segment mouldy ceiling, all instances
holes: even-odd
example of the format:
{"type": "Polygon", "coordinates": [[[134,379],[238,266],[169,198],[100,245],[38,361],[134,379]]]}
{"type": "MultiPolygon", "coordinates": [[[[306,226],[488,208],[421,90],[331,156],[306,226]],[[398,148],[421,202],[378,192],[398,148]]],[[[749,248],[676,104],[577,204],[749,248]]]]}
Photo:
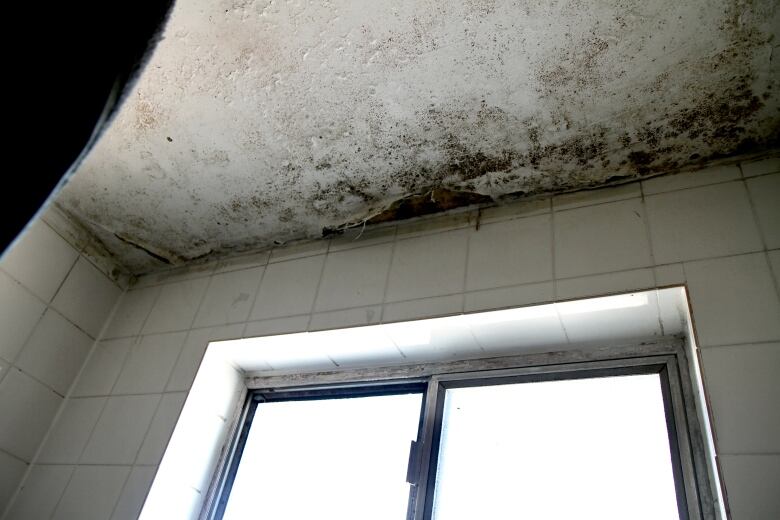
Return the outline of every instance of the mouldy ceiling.
{"type": "MultiPolygon", "coordinates": [[[[364,220],[391,208],[411,208],[397,201],[438,188],[453,205],[582,188],[695,165],[712,159],[778,147],[778,34],[780,10],[774,0],[599,1],[419,0],[243,1],[179,0],[162,41],[122,111],[58,199],[59,206],[93,232],[122,263],[136,274],[201,257],[270,246],[273,242],[320,236],[324,229],[364,220]]],[[[374,220],[393,219],[392,209],[374,220]]]]}

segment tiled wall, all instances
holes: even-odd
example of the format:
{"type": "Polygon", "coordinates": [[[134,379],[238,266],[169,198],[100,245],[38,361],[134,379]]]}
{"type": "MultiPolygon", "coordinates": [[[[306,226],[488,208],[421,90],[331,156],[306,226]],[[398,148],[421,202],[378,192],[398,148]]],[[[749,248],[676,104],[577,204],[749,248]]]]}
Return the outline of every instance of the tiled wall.
{"type": "Polygon", "coordinates": [[[26,472],[71,386],[122,291],[46,223],[40,219],[0,263],[0,510],[4,509],[26,472]]]}
{"type": "Polygon", "coordinates": [[[684,283],[688,285],[733,519],[778,518],[780,510],[776,484],[780,478],[780,159],[771,159],[658,178],[604,190],[580,193],[376,230],[357,230],[345,236],[198,267],[186,272],[145,277],[123,296],[113,318],[88,361],[7,518],[134,518],[139,511],[208,341],[361,325],[545,302],[684,283]]]}

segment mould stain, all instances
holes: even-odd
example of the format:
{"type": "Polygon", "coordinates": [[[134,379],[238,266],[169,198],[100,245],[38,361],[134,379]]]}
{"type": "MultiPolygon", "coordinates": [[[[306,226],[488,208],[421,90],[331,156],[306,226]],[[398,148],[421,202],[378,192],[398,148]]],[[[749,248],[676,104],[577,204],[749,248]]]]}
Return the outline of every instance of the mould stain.
{"type": "Polygon", "coordinates": [[[337,232],[355,224],[376,225],[471,206],[599,187],[692,167],[737,154],[760,154],[779,147],[780,123],[774,57],[777,30],[768,26],[779,7],[769,0],[692,0],[688,3],[500,2],[493,0],[446,0],[378,5],[372,11],[341,0],[325,4],[239,0],[224,5],[195,0],[176,6],[180,11],[158,53],[169,53],[149,66],[127,108],[66,188],[67,207],[90,223],[118,250],[128,252],[134,273],[208,256],[239,252],[337,232]]]}
{"type": "MultiPolygon", "coordinates": [[[[407,220],[413,218],[434,214],[458,208],[492,203],[493,199],[488,196],[466,191],[455,191],[444,188],[434,188],[424,193],[407,196],[392,203],[389,207],[365,220],[364,224],[371,225],[389,222],[407,220]]],[[[343,226],[323,228],[322,235],[327,236],[337,234],[352,225],[348,224],[343,226]]]]}

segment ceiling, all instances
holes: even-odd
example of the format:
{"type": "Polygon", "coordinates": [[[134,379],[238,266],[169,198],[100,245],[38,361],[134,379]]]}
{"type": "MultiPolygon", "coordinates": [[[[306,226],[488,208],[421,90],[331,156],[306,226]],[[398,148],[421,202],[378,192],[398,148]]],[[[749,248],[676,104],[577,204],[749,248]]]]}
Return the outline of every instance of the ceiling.
{"type": "Polygon", "coordinates": [[[60,208],[95,234],[121,265],[138,274],[208,256],[225,255],[305,238],[365,220],[379,222],[452,207],[597,186],[777,147],[780,123],[778,52],[780,9],[774,0],[635,0],[409,0],[251,1],[179,0],[161,42],[121,112],[56,201],[60,208]]]}

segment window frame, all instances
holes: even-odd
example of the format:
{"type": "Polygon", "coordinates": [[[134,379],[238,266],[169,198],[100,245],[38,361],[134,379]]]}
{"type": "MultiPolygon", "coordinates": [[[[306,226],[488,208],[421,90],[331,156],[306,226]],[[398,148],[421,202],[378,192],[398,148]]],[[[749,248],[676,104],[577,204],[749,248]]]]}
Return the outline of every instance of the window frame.
{"type": "Polygon", "coordinates": [[[204,520],[218,519],[227,499],[225,492],[232,484],[254,411],[260,401],[270,401],[335,398],[405,393],[408,388],[422,389],[422,406],[418,438],[410,455],[408,479],[411,485],[407,520],[431,520],[445,394],[448,388],[642,374],[660,374],[661,384],[680,520],[713,520],[718,518],[715,496],[711,487],[709,460],[698,413],[691,374],[683,341],[674,337],[652,342],[590,350],[573,350],[536,354],[387,367],[272,376],[250,375],[245,378],[244,405],[237,416],[200,516],[204,520]]]}

